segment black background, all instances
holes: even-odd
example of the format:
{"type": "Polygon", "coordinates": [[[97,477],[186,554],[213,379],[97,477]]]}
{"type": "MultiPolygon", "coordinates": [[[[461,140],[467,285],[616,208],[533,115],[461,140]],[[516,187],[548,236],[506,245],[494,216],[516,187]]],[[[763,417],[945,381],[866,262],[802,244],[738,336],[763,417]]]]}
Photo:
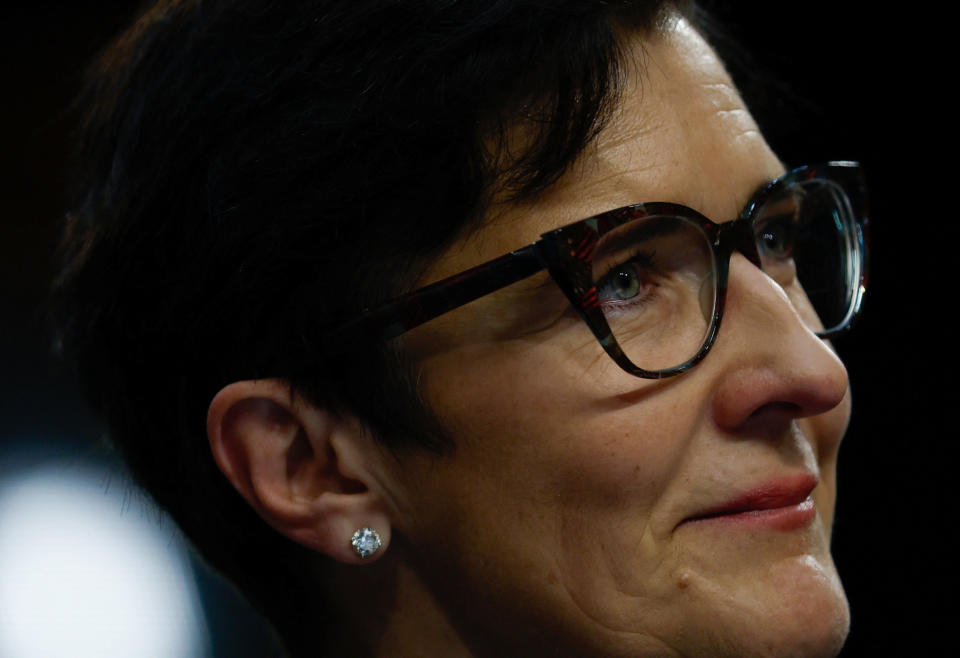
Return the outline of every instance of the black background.
{"type": "MultiPolygon", "coordinates": [[[[952,460],[958,399],[956,379],[957,217],[954,180],[956,58],[941,18],[901,8],[880,13],[871,2],[706,2],[753,58],[753,64],[734,69],[769,140],[786,164],[853,158],[864,163],[871,191],[871,275],[863,318],[853,333],[837,342],[851,373],[855,414],[841,453],[840,484],[834,551],[853,609],[853,628],[843,656],[928,656],[949,654],[948,623],[955,617],[953,560],[957,514],[956,462],[952,460]],[[749,91],[755,86],[774,90],[758,101],[749,91]]],[[[0,122],[0,445],[23,436],[69,438],[67,449],[85,445],[101,435],[98,424],[85,412],[71,384],[49,356],[40,303],[54,268],[54,252],[63,209],[64,155],[69,135],[65,110],[86,60],[133,15],[137,3],[79,1],[68,3],[37,1],[9,11],[0,28],[2,54],[0,122]]],[[[263,656],[268,650],[229,591],[206,576],[217,656],[263,656]]]]}

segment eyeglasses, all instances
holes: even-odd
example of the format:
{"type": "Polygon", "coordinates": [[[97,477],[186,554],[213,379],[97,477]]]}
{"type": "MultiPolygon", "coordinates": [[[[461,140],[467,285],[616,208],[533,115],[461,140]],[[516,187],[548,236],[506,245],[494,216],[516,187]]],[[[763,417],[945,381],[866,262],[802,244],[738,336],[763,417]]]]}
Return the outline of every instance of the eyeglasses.
{"type": "Polygon", "coordinates": [[[493,292],[547,269],[609,356],[625,371],[642,378],[661,378],[681,374],[703,359],[714,343],[723,317],[730,259],[736,250],[783,288],[803,322],[820,337],[831,337],[847,329],[859,312],[867,280],[865,185],[859,165],[851,161],[796,168],[759,189],[735,220],[719,224],[680,204],[656,202],[636,204],[606,212],[545,233],[537,242],[397,298],[365,313],[324,336],[324,346],[336,352],[346,341],[388,339],[493,292]]]}

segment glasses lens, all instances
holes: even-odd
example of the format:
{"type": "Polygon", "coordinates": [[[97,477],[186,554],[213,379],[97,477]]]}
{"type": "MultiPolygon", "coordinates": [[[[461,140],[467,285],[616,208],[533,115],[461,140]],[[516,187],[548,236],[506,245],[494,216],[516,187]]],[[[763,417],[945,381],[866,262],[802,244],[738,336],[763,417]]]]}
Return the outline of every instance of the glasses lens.
{"type": "Polygon", "coordinates": [[[807,326],[818,332],[826,332],[846,326],[853,312],[859,284],[862,264],[857,225],[846,194],[836,183],[825,180],[809,180],[787,188],[764,204],[756,215],[754,230],[763,270],[782,286],[807,326]]]}
{"type": "Polygon", "coordinates": [[[593,272],[599,304],[615,339],[627,357],[638,367],[651,371],[669,369],[684,363],[697,354],[707,336],[717,299],[715,262],[710,242],[700,225],[686,218],[670,216],[648,216],[622,225],[601,236],[593,255],[593,272]]]}

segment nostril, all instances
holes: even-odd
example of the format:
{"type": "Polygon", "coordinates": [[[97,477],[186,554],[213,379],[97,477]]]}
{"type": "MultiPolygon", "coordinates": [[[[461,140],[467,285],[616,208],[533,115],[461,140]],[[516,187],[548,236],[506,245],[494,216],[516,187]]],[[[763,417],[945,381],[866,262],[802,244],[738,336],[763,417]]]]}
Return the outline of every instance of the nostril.
{"type": "Polygon", "coordinates": [[[758,408],[751,413],[747,418],[752,420],[766,415],[773,414],[784,415],[793,418],[803,415],[801,406],[797,404],[789,402],[778,401],[766,404],[758,408]]]}

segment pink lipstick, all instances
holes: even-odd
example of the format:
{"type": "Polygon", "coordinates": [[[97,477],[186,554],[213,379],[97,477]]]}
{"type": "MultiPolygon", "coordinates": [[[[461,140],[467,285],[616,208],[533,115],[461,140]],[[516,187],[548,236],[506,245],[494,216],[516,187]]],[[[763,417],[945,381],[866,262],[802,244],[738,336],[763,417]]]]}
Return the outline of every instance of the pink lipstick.
{"type": "Polygon", "coordinates": [[[819,480],[811,474],[798,474],[769,481],[730,500],[687,519],[682,523],[688,523],[750,527],[764,527],[784,531],[789,531],[805,527],[811,523],[817,514],[816,506],[810,495],[819,480]]]}

